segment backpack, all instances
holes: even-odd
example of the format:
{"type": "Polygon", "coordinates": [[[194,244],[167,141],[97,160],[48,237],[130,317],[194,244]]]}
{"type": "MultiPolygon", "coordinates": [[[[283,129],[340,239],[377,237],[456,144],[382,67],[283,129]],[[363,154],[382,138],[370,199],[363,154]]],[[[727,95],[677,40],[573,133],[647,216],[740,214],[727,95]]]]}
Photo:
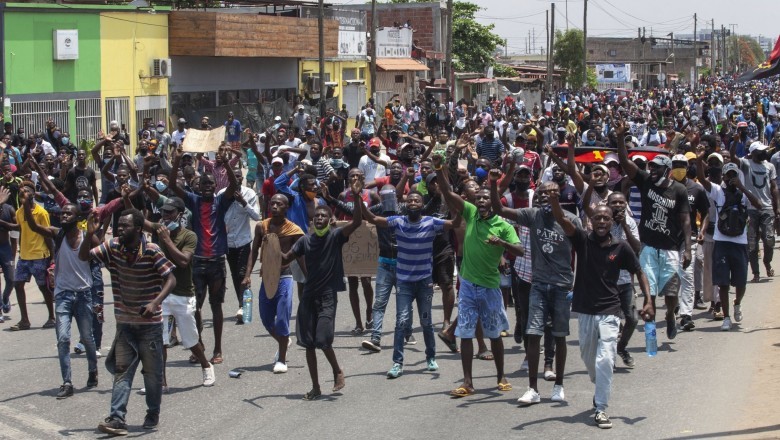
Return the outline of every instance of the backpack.
{"type": "Polygon", "coordinates": [[[718,213],[717,226],[718,230],[725,236],[734,237],[740,236],[744,233],[748,218],[747,211],[747,207],[742,203],[743,193],[740,191],[733,192],[729,191],[724,191],[725,197],[725,201],[718,213]]]}

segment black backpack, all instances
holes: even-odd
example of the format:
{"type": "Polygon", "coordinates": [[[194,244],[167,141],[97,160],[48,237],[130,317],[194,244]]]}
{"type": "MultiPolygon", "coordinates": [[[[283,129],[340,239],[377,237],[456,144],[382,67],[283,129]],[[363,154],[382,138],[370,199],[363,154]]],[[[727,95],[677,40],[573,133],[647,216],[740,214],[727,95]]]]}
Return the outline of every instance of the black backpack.
{"type": "Polygon", "coordinates": [[[724,235],[731,237],[735,237],[740,236],[744,233],[748,218],[746,206],[742,202],[743,198],[743,194],[740,190],[734,192],[725,190],[725,201],[718,214],[717,225],[718,230],[724,235]]]}

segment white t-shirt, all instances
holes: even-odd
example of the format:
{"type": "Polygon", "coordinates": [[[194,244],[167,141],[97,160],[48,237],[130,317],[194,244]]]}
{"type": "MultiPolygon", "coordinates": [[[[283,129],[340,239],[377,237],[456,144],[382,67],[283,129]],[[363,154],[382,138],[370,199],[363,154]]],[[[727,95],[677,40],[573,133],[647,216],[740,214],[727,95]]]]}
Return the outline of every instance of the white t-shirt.
{"type": "Polygon", "coordinates": [[[186,135],[187,131],[186,127],[181,133],[178,129],[176,130],[171,134],[172,140],[175,144],[180,145],[183,143],[183,140],[186,135]]]}
{"type": "MultiPolygon", "coordinates": [[[[370,159],[367,154],[360,158],[358,169],[364,173],[365,177],[365,182],[368,183],[373,182],[378,177],[383,177],[387,175],[387,172],[385,166],[370,159]]],[[[392,160],[390,157],[383,153],[380,152],[379,159],[388,163],[392,160]]]]}
{"type": "MultiPolygon", "coordinates": [[[[747,229],[746,227],[741,236],[733,237],[727,236],[721,233],[717,226],[718,217],[717,215],[709,220],[715,224],[715,229],[713,237],[714,241],[732,242],[739,244],[747,244],[747,229]]],[[[712,183],[710,192],[708,194],[710,200],[715,206],[718,213],[719,214],[726,200],[724,187],[712,183]]],[[[747,207],[749,202],[748,198],[743,194],[742,204],[747,207]]]]}
{"type": "MultiPolygon", "coordinates": [[[[301,145],[302,141],[298,138],[294,138],[293,140],[286,139],[284,142],[284,146],[288,148],[297,148],[301,145]]],[[[289,156],[288,163],[292,163],[298,160],[300,154],[292,152],[288,152],[289,156]]],[[[286,150],[286,148],[283,148],[282,151],[286,150]]]]}

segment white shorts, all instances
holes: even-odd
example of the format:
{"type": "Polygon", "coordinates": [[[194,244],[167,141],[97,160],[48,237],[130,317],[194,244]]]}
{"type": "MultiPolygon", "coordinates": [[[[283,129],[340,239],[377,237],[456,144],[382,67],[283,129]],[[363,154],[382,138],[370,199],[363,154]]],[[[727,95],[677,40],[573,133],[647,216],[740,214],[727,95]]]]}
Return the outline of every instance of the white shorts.
{"type": "Polygon", "coordinates": [[[166,346],[170,344],[170,335],[173,328],[174,322],[178,328],[178,334],[182,344],[186,348],[190,348],[196,345],[199,339],[196,321],[194,315],[196,307],[196,298],[171,294],[162,302],[163,328],[163,341],[166,346]]]}

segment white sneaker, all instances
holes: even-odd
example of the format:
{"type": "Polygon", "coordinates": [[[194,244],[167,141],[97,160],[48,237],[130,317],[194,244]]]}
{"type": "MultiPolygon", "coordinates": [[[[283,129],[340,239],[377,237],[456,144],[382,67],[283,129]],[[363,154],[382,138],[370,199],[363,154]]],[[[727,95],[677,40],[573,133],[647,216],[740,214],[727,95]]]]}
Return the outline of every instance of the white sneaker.
{"type": "Polygon", "coordinates": [[[541,399],[539,393],[532,389],[533,388],[528,387],[527,391],[518,399],[518,403],[527,405],[539,403],[541,399]]]}
{"type": "Polygon", "coordinates": [[[726,317],[723,322],[721,326],[721,330],[724,331],[730,331],[730,330],[732,326],[732,322],[730,318],[728,317],[726,317]]]}
{"type": "Polygon", "coordinates": [[[210,362],[208,368],[202,368],[203,376],[203,387],[209,387],[214,385],[216,381],[214,367],[210,362]]]}
{"type": "Polygon", "coordinates": [[[742,321],[743,315],[741,309],[741,305],[736,304],[733,306],[734,310],[734,314],[733,312],[734,318],[734,322],[738,323],[742,321]]]}
{"type": "Polygon", "coordinates": [[[237,311],[235,316],[237,317],[235,318],[242,318],[243,316],[243,307],[239,307],[237,311]]]}
{"type": "Polygon", "coordinates": [[[552,397],[551,395],[551,400],[557,402],[561,402],[565,401],[564,389],[562,385],[558,385],[556,384],[553,388],[552,397]]]}
{"type": "Polygon", "coordinates": [[[280,362],[276,362],[273,369],[273,373],[276,374],[282,374],[287,372],[288,370],[287,364],[285,363],[280,362]]]}
{"type": "Polygon", "coordinates": [[[86,350],[84,345],[80,342],[76,343],[78,344],[75,344],[73,349],[75,354],[81,354],[85,352],[86,350]]]}
{"type": "Polygon", "coordinates": [[[101,350],[96,350],[96,356],[97,358],[101,358],[102,356],[101,352],[99,351],[101,350]]]}

